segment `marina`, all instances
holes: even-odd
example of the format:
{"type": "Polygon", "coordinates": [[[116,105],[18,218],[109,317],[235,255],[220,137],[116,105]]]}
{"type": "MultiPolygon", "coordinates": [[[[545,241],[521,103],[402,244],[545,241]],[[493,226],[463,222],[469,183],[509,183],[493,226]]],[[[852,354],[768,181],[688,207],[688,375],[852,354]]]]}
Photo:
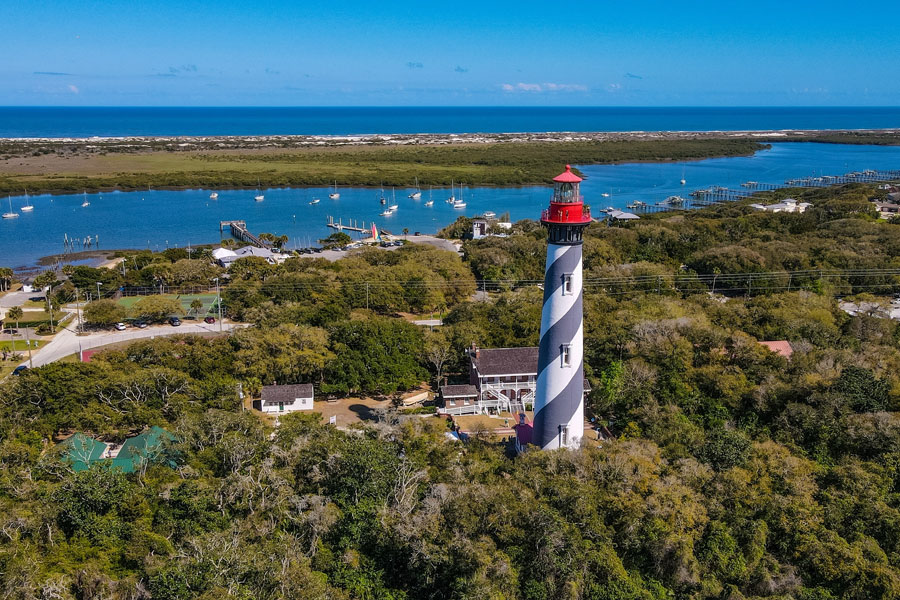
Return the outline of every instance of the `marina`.
{"type": "MultiPolygon", "coordinates": [[[[96,248],[100,237],[106,249],[122,248],[163,250],[167,247],[217,243],[222,235],[254,243],[246,236],[265,232],[289,237],[287,248],[306,247],[338,230],[357,236],[367,235],[373,223],[379,228],[432,234],[462,216],[509,213],[512,221],[532,217],[545,202],[550,189],[542,186],[508,187],[463,186],[466,208],[456,208],[459,197],[458,181],[453,188],[433,186],[419,177],[420,187],[427,190],[418,201],[407,196],[417,189],[412,175],[408,187],[395,194],[384,193],[384,206],[378,188],[341,187],[336,198],[334,181],[322,188],[259,188],[266,201],[254,202],[255,190],[149,190],[96,194],[11,196],[3,208],[20,216],[0,220],[5,264],[16,269],[33,269],[41,257],[89,248],[96,248]],[[241,219],[245,233],[221,223],[241,219]],[[17,208],[27,203],[35,209],[24,213],[17,208]],[[315,198],[324,198],[319,204],[309,204],[315,198]]],[[[816,186],[853,181],[874,181],[875,175],[900,169],[900,147],[802,143],[777,143],[751,156],[665,163],[633,163],[579,166],[586,178],[582,188],[587,203],[598,209],[626,210],[639,214],[694,207],[740,198],[757,191],[775,189],[791,182],[816,186]],[[678,206],[663,202],[676,195],[686,200],[678,206]],[[690,193],[705,190],[701,197],[690,193]]]]}

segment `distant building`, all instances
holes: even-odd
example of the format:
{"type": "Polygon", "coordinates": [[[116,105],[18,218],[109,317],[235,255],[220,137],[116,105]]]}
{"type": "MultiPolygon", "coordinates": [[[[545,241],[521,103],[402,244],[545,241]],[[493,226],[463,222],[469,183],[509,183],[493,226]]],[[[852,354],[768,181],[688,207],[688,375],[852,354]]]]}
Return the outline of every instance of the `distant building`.
{"type": "Polygon", "coordinates": [[[260,400],[255,402],[255,408],[267,414],[282,414],[304,410],[313,410],[314,402],[314,390],[312,384],[294,384],[292,385],[272,385],[263,387],[260,400]]]}
{"type": "Polygon", "coordinates": [[[279,262],[281,256],[265,248],[260,248],[253,246],[246,246],[233,251],[222,249],[217,249],[213,251],[213,256],[216,257],[216,253],[220,250],[225,250],[225,252],[220,252],[220,258],[215,258],[222,268],[227,268],[236,261],[242,258],[253,256],[263,258],[268,263],[273,265],[279,262]]]}
{"type": "MultiPolygon", "coordinates": [[[[515,414],[533,410],[536,385],[539,347],[481,349],[474,345],[468,352],[470,384],[461,385],[449,385],[440,387],[439,410],[440,414],[461,415],[511,413],[515,414]]],[[[588,383],[584,380],[584,392],[589,391],[588,383]]]]}
{"type": "Polygon", "coordinates": [[[510,230],[512,227],[512,223],[508,222],[503,222],[487,219],[474,219],[472,222],[472,239],[480,239],[491,236],[506,237],[507,234],[501,233],[490,233],[491,229],[497,230],[498,229],[510,230]]]}
{"type": "Polygon", "coordinates": [[[790,198],[785,198],[782,202],[766,205],[756,203],[750,205],[753,209],[769,212],[779,213],[780,212],[795,213],[793,212],[802,213],[812,204],[810,203],[802,202],[798,203],[796,199],[790,198]]]}
{"type": "Polygon", "coordinates": [[[900,204],[891,203],[891,202],[874,201],[875,209],[881,219],[888,219],[900,214],[900,204]]]}

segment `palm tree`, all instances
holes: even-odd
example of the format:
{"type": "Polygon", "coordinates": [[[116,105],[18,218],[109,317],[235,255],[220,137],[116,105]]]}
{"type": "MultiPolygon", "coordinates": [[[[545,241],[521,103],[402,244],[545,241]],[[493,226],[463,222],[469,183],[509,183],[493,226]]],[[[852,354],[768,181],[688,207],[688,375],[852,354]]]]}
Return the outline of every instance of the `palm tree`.
{"type": "Polygon", "coordinates": [[[191,310],[194,312],[195,316],[203,306],[203,302],[200,299],[196,298],[195,299],[191,301],[190,306],[191,310]]]}
{"type": "Polygon", "coordinates": [[[0,291],[8,291],[11,286],[12,281],[14,274],[13,269],[6,267],[0,267],[0,291]]]}
{"type": "Polygon", "coordinates": [[[7,319],[11,319],[15,321],[17,330],[19,327],[19,321],[23,316],[23,309],[18,306],[14,306],[9,309],[7,313],[7,319]]]}

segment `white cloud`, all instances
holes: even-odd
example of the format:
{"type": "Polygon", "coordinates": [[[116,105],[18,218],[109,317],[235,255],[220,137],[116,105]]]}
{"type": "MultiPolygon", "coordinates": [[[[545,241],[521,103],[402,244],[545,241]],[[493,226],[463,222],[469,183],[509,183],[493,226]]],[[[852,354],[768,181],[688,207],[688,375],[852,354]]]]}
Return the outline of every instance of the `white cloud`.
{"type": "Polygon", "coordinates": [[[547,92],[578,92],[587,91],[586,85],[576,84],[552,83],[526,83],[520,82],[516,84],[505,83],[501,85],[502,90],[506,92],[530,92],[534,93],[547,92]]]}
{"type": "Polygon", "coordinates": [[[606,86],[607,90],[611,92],[615,92],[621,89],[622,88],[621,84],[617,83],[611,83],[606,86]]]}
{"type": "Polygon", "coordinates": [[[70,84],[69,86],[68,84],[68,88],[72,93],[76,94],[79,94],[79,88],[76,86],[72,84],[70,84]]]}

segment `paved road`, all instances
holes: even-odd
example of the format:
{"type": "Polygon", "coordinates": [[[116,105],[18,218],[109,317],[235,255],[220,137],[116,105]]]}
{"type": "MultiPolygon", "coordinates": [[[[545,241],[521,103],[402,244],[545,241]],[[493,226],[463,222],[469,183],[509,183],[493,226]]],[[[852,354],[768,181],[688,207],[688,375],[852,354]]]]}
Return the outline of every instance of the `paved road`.
{"type": "MultiPolygon", "coordinates": [[[[77,336],[73,330],[67,328],[59,331],[52,341],[33,354],[32,361],[34,367],[42,366],[83,350],[91,349],[126,341],[184,334],[201,333],[219,333],[219,324],[184,324],[179,327],[173,327],[166,325],[154,326],[143,329],[131,329],[119,332],[104,332],[82,336],[77,336]]],[[[246,326],[245,324],[222,323],[222,330],[227,331],[246,326]]],[[[27,359],[21,363],[27,365],[27,359]]]]}

